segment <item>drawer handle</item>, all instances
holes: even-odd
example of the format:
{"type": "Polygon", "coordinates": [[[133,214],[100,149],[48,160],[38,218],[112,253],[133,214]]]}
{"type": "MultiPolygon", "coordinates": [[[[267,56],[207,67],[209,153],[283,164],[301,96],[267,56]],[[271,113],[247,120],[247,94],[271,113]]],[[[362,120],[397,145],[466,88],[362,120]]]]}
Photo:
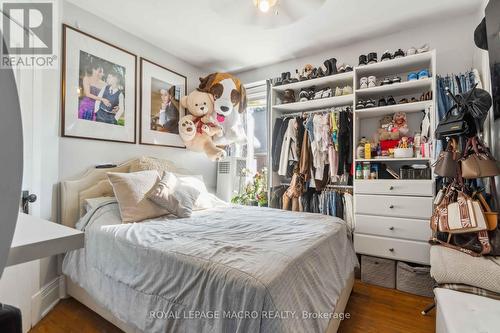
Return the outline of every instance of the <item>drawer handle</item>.
{"type": "Polygon", "coordinates": [[[389,226],[389,230],[393,231],[395,229],[392,225],[390,228],[389,226]]]}
{"type": "Polygon", "coordinates": [[[390,252],[394,252],[394,248],[390,248],[389,250],[390,252]]]}
{"type": "Polygon", "coordinates": [[[394,205],[390,205],[389,208],[392,209],[394,208],[394,205]]]}
{"type": "Polygon", "coordinates": [[[391,186],[390,185],[389,190],[394,190],[394,188],[395,187],[391,186]]]}

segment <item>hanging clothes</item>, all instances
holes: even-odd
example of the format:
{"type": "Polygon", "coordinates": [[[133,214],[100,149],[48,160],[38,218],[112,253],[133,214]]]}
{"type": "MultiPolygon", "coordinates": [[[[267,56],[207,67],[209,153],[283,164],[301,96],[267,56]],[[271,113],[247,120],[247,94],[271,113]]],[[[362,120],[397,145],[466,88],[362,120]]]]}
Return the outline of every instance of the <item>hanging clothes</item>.
{"type": "Polygon", "coordinates": [[[328,115],[315,114],[313,119],[314,131],[314,139],[311,144],[311,148],[313,157],[313,165],[316,169],[315,173],[314,178],[319,180],[323,180],[324,174],[324,167],[327,162],[328,140],[328,115]]]}
{"type": "Polygon", "coordinates": [[[272,148],[272,169],[275,173],[279,170],[279,166],[280,162],[281,152],[283,141],[284,136],[288,127],[288,123],[291,118],[277,118],[275,124],[273,128],[272,148]]]}
{"type": "Polygon", "coordinates": [[[286,131],[283,138],[283,142],[281,148],[281,152],[279,164],[278,174],[282,176],[287,176],[288,165],[289,161],[298,161],[297,148],[297,132],[296,119],[292,118],[288,122],[286,131]]]}
{"type": "Polygon", "coordinates": [[[350,173],[351,169],[352,159],[352,113],[348,110],[339,113],[339,121],[338,144],[338,168],[337,173],[339,176],[345,173],[350,173]]]}

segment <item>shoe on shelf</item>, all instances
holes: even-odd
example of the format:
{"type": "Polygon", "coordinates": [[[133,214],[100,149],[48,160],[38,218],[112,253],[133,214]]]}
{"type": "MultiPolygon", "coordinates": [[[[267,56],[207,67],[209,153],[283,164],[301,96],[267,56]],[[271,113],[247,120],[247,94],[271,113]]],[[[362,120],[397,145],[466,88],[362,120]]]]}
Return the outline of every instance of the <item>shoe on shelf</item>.
{"type": "Polygon", "coordinates": [[[376,104],[375,100],[371,99],[370,99],[368,100],[367,100],[365,104],[365,108],[370,108],[375,107],[376,104]]]}
{"type": "Polygon", "coordinates": [[[375,52],[369,52],[367,60],[369,65],[370,64],[377,63],[377,53],[375,52]]]}
{"type": "Polygon", "coordinates": [[[310,89],[308,88],[302,88],[299,93],[299,101],[302,102],[306,101],[310,99],[310,89]]]}
{"type": "Polygon", "coordinates": [[[427,69],[424,69],[418,72],[418,77],[419,81],[421,79],[427,78],[429,77],[429,73],[427,69]]]}
{"type": "Polygon", "coordinates": [[[356,105],[356,109],[364,109],[365,107],[365,101],[360,99],[360,101],[359,99],[356,105]]]}
{"type": "Polygon", "coordinates": [[[368,88],[368,78],[366,77],[361,77],[360,80],[360,89],[364,89],[368,88]]]}
{"type": "Polygon", "coordinates": [[[391,53],[387,50],[382,54],[381,58],[381,62],[389,60],[393,59],[392,58],[392,57],[391,53]]]}
{"type": "Polygon", "coordinates": [[[399,50],[395,51],[393,58],[395,59],[400,58],[405,56],[405,54],[403,50],[401,49],[397,49],[399,50]]]}
{"type": "Polygon", "coordinates": [[[345,64],[345,72],[349,72],[353,71],[353,67],[352,66],[347,64],[346,66],[345,64]]]}
{"type": "Polygon", "coordinates": [[[342,88],[342,95],[349,95],[353,93],[353,90],[351,86],[348,85],[342,88]]]}
{"type": "Polygon", "coordinates": [[[317,91],[314,95],[313,99],[321,99],[324,91],[324,89],[320,89],[322,90],[317,91]]]}
{"type": "Polygon", "coordinates": [[[409,81],[419,80],[418,79],[418,74],[414,72],[412,72],[408,74],[407,79],[409,81]]]}
{"type": "Polygon", "coordinates": [[[414,97],[412,97],[410,101],[411,103],[418,102],[418,100],[414,97]]]}
{"type": "Polygon", "coordinates": [[[360,55],[359,58],[359,62],[358,66],[362,66],[367,64],[368,63],[367,58],[367,56],[365,55],[360,55]]]}
{"type": "Polygon", "coordinates": [[[395,77],[391,79],[392,83],[401,83],[401,77],[397,76],[399,77],[395,77]]]}
{"type": "Polygon", "coordinates": [[[332,89],[330,88],[328,88],[324,90],[321,98],[327,98],[332,97],[332,89]]]}
{"type": "Polygon", "coordinates": [[[338,73],[344,73],[345,71],[345,65],[343,64],[339,67],[338,68],[338,73]]]}
{"type": "Polygon", "coordinates": [[[387,104],[387,102],[385,98],[381,98],[380,100],[379,98],[378,105],[379,107],[384,106],[388,105],[387,104]]]}
{"type": "Polygon", "coordinates": [[[372,88],[376,86],[376,77],[374,76],[369,76],[368,79],[368,88],[372,88]]]}
{"type": "Polygon", "coordinates": [[[389,96],[387,100],[387,105],[395,105],[396,103],[396,102],[393,96],[389,96]]]}
{"type": "Polygon", "coordinates": [[[341,96],[342,94],[342,89],[340,87],[336,87],[335,89],[335,93],[334,96],[341,96]]]}
{"type": "Polygon", "coordinates": [[[313,69],[310,76],[311,79],[317,78],[318,69],[316,67],[314,68],[313,69]]]}
{"type": "Polygon", "coordinates": [[[429,44],[427,43],[425,44],[416,50],[416,52],[420,54],[421,53],[422,53],[426,52],[430,50],[429,44]]]}
{"type": "Polygon", "coordinates": [[[324,61],[324,64],[327,70],[325,74],[325,75],[329,76],[337,73],[337,62],[336,58],[331,58],[324,61]]]}
{"type": "Polygon", "coordinates": [[[291,74],[290,72],[282,73],[282,81],[284,85],[287,84],[291,83],[291,74]],[[283,74],[284,74],[284,80],[283,78],[283,74]]]}
{"type": "Polygon", "coordinates": [[[274,83],[273,86],[278,86],[282,85],[281,77],[276,78],[274,79],[274,83]]]}
{"type": "Polygon", "coordinates": [[[327,71],[326,67],[325,67],[322,65],[318,67],[317,70],[316,76],[319,78],[319,77],[323,77],[326,76],[326,71],[327,71]]]}
{"type": "Polygon", "coordinates": [[[381,81],[380,84],[381,86],[386,85],[392,84],[393,82],[392,80],[386,77],[387,78],[383,78],[385,79],[381,81]]]}
{"type": "Polygon", "coordinates": [[[406,51],[406,55],[413,55],[417,53],[417,49],[416,48],[412,46],[413,47],[411,47],[406,51]]]}
{"type": "Polygon", "coordinates": [[[406,98],[401,98],[403,99],[399,100],[398,104],[404,104],[409,103],[408,99],[406,98]]]}

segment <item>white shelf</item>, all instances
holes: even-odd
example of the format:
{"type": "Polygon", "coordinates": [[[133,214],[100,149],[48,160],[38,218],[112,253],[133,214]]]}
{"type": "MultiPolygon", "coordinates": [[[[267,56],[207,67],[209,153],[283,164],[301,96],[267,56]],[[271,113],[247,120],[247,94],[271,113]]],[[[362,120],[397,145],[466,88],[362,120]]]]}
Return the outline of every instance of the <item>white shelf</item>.
{"type": "Polygon", "coordinates": [[[376,63],[363,66],[356,67],[356,70],[358,78],[365,76],[373,75],[377,76],[381,74],[384,75],[397,74],[420,70],[424,68],[431,70],[432,58],[433,52],[429,51],[424,53],[407,56],[400,58],[385,61],[381,61],[376,63]]]}
{"type": "Polygon", "coordinates": [[[433,100],[429,100],[427,101],[422,101],[410,103],[406,103],[379,107],[366,108],[362,109],[356,109],[356,115],[358,119],[366,118],[379,117],[397,112],[404,112],[408,113],[424,111],[428,106],[433,106],[433,100]]]}
{"type": "Polygon", "coordinates": [[[383,158],[360,159],[355,159],[355,162],[392,162],[411,161],[430,161],[431,159],[432,158],[424,157],[420,157],[402,158],[401,158],[381,157],[383,158]]]}
{"type": "Polygon", "coordinates": [[[273,110],[278,111],[304,111],[325,108],[333,107],[338,106],[353,105],[353,94],[348,95],[336,96],[327,98],[315,99],[302,102],[289,103],[276,105],[273,106],[273,110]]]}
{"type": "Polygon", "coordinates": [[[355,90],[358,97],[371,97],[375,96],[382,97],[386,97],[390,95],[396,96],[409,95],[416,93],[420,93],[432,90],[432,85],[434,78],[430,77],[417,80],[403,82],[369,88],[355,90]]]}
{"type": "Polygon", "coordinates": [[[287,89],[298,90],[305,88],[314,86],[318,87],[330,85],[340,85],[343,83],[348,85],[352,85],[353,77],[353,71],[349,71],[351,72],[340,73],[328,76],[302,81],[297,82],[283,85],[275,86],[274,85],[273,90],[278,91],[283,91],[287,89]]]}
{"type": "Polygon", "coordinates": [[[7,262],[7,266],[14,265],[50,256],[67,252],[84,246],[84,233],[78,230],[71,228],[52,222],[40,219],[27,214],[20,213],[18,219],[7,262]]]}

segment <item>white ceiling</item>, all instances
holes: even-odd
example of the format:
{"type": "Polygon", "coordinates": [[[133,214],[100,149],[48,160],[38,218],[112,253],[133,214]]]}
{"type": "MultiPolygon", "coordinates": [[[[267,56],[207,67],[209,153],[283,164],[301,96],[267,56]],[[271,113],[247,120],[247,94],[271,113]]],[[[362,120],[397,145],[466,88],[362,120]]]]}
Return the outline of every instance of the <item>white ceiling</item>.
{"type": "MultiPolygon", "coordinates": [[[[252,4],[251,0],[87,0],[67,0],[93,13],[127,31],[204,70],[237,71],[291,59],[378,35],[413,27],[433,21],[474,12],[479,8],[482,0],[327,0],[322,5],[320,0],[280,0],[283,4],[299,6],[310,1],[315,3],[315,9],[310,11],[302,17],[294,17],[289,24],[271,27],[267,24],[252,24],[252,19],[247,17],[241,19],[242,9],[260,15],[252,4]]],[[[281,11],[278,15],[287,15],[281,11]]]]}

